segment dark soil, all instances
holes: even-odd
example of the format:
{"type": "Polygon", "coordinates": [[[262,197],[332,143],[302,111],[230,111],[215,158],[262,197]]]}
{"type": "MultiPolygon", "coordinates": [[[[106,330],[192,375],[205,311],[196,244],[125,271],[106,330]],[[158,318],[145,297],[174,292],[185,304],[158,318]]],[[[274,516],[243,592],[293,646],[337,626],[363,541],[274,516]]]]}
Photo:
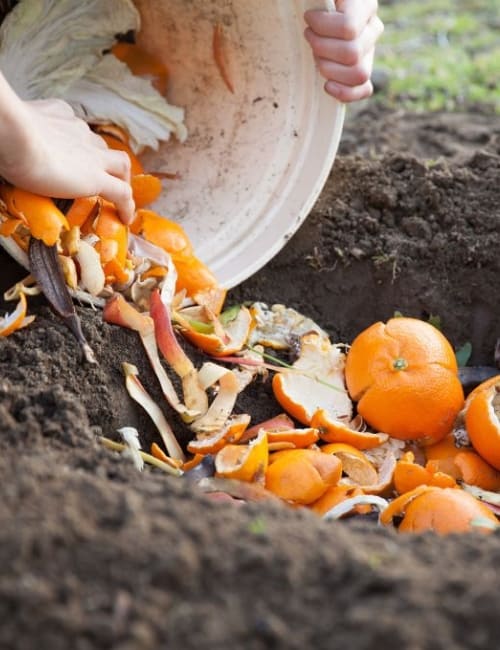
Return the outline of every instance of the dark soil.
{"type": "MultiPolygon", "coordinates": [[[[10,650],[112,650],[309,648],[404,649],[494,648],[500,631],[497,609],[499,536],[402,536],[359,518],[340,523],[325,523],[309,512],[270,503],[235,505],[210,501],[189,480],[169,478],[150,468],[139,474],[129,462],[99,446],[97,434],[115,437],[117,426],[136,425],[146,445],[156,437],[151,425],[124,391],[121,361],[136,363],[145,386],[160,399],[135,334],[102,323],[100,313],[79,307],[84,329],[100,363],[95,367],[81,364],[76,343],[40,298],[29,303],[37,318],[29,328],[0,341],[0,469],[3,481],[0,508],[0,647],[10,650]]],[[[443,330],[456,347],[472,342],[474,364],[492,364],[495,341],[500,333],[499,226],[500,123],[488,115],[407,115],[370,107],[350,120],[333,173],[311,216],[282,252],[262,271],[230,294],[230,303],[245,299],[287,303],[317,320],[336,340],[349,341],[365,326],[399,311],[416,317],[440,316],[443,330]]],[[[239,401],[238,410],[250,412],[254,421],[279,412],[267,383],[260,381],[239,401]]],[[[1,291],[23,274],[2,252],[1,291]]],[[[170,420],[183,439],[179,421],[165,409],[170,420]]]]}

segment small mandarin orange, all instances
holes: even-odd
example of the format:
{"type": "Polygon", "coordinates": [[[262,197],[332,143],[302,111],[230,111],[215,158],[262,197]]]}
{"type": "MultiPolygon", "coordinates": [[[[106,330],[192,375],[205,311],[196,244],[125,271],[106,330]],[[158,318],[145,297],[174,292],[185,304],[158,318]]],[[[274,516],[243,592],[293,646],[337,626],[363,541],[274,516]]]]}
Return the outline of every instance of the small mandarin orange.
{"type": "Polygon", "coordinates": [[[362,332],[354,341],[348,353],[346,363],[346,382],[351,396],[357,403],[358,411],[370,426],[379,431],[383,431],[396,438],[407,440],[417,440],[427,443],[436,442],[449,433],[464,402],[463,390],[459,380],[457,364],[453,348],[440,331],[428,323],[417,319],[400,317],[391,319],[385,324],[379,321],[362,332]]]}

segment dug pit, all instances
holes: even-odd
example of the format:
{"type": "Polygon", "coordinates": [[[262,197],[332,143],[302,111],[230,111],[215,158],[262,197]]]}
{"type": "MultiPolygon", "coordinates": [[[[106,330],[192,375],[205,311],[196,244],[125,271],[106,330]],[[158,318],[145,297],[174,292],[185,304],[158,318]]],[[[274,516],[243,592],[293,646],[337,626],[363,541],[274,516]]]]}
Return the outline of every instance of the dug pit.
{"type": "MultiPolygon", "coordinates": [[[[0,463],[3,490],[0,505],[0,646],[14,650],[44,648],[54,650],[192,648],[385,648],[492,648],[498,635],[496,559],[500,557],[499,535],[438,538],[432,535],[401,536],[360,517],[328,524],[306,510],[265,503],[249,503],[239,507],[210,501],[187,480],[170,478],[150,468],[139,474],[130,463],[97,444],[97,434],[115,437],[116,428],[130,424],[140,429],[145,447],[157,437],[148,420],[125,393],[120,362],[134,363],[153,396],[162,399],[134,333],[102,323],[101,313],[79,307],[85,332],[99,360],[99,366],[81,365],[73,338],[40,298],[29,302],[38,319],[28,328],[0,341],[0,463]]],[[[285,303],[318,321],[336,341],[348,342],[364,327],[397,312],[422,318],[439,317],[443,331],[456,348],[472,343],[471,365],[492,365],[495,342],[500,335],[499,228],[500,120],[483,115],[408,115],[371,108],[350,120],[333,173],[311,216],[279,255],[267,267],[229,295],[229,304],[246,300],[285,303]]],[[[237,407],[258,422],[279,412],[268,383],[260,381],[244,392],[237,407]]],[[[23,273],[2,253],[1,293],[23,273]]],[[[166,409],[173,426],[177,417],[166,409]]]]}

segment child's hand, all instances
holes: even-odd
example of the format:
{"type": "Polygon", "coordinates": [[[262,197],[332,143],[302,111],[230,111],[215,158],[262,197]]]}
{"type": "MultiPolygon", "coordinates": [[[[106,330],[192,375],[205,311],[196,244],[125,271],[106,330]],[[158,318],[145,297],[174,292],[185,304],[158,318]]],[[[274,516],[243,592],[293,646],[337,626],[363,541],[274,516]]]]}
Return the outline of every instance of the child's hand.
{"type": "Polygon", "coordinates": [[[311,47],[321,73],[326,80],[325,91],[342,102],[353,102],[370,96],[374,90],[370,79],[372,70],[375,45],[384,28],[382,21],[377,17],[378,0],[336,0],[337,13],[316,10],[306,12],[305,19],[308,27],[304,33],[311,47]]]}

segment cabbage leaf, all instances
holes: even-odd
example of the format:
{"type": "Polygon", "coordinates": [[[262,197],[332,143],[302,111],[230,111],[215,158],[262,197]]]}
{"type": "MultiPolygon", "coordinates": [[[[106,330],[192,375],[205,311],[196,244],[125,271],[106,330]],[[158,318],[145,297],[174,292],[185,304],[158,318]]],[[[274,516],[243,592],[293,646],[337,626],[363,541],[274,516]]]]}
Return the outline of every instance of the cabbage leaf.
{"type": "Polygon", "coordinates": [[[120,125],[130,134],[132,147],[136,152],[147,146],[157,149],[160,141],[168,140],[172,132],[182,141],[187,134],[184,124],[184,109],[170,105],[148,80],[133,76],[126,65],[108,53],[116,39],[116,35],[140,29],[140,15],[131,0],[21,0],[8,15],[0,27],[0,69],[19,96],[26,100],[58,97],[65,100],[72,105],[77,114],[90,123],[114,123],[120,125]]]}

